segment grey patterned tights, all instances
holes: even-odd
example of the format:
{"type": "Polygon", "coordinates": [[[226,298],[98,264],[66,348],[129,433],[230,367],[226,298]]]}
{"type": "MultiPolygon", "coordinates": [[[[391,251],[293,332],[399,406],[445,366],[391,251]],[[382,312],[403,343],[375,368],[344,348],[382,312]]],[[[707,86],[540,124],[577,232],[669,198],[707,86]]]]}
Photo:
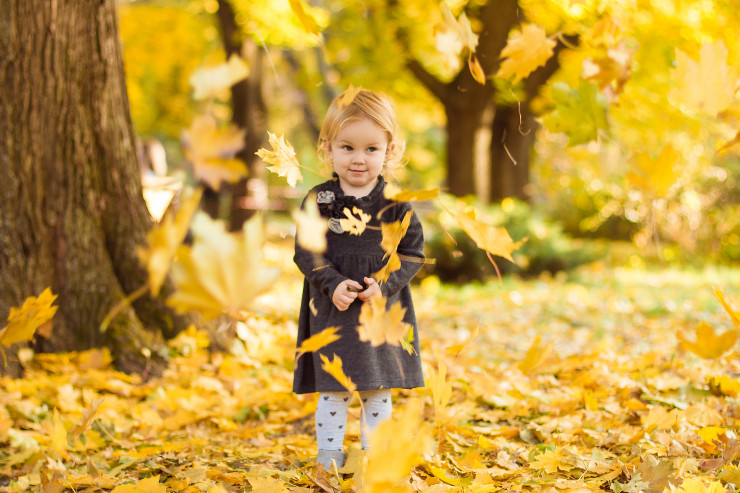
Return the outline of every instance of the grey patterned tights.
{"type": "MultiPolygon", "coordinates": [[[[352,397],[350,392],[322,392],[319,396],[315,417],[316,433],[319,450],[342,450],[346,427],[347,417],[347,410],[352,397]]],[[[369,436],[382,421],[391,417],[392,411],[391,393],[390,389],[358,391],[362,404],[363,411],[361,418],[361,444],[363,449],[369,449],[369,436]]]]}

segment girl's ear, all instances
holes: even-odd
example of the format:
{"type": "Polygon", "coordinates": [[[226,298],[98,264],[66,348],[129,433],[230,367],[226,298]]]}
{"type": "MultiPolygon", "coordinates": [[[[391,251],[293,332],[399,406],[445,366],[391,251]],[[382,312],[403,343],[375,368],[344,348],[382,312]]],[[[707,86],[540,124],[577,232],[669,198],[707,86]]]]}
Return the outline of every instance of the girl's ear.
{"type": "Polygon", "coordinates": [[[391,142],[387,147],[385,155],[385,160],[387,161],[388,159],[394,151],[396,146],[397,145],[393,142],[391,142]]]}

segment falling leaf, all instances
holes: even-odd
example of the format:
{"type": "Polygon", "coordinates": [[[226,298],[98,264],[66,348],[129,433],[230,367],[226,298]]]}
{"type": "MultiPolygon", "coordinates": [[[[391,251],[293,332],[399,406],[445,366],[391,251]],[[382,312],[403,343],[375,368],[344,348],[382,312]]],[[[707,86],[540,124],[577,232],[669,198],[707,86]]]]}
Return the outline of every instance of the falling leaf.
{"type": "Polygon", "coordinates": [[[545,345],[541,341],[541,336],[537,335],[528,349],[524,359],[516,364],[522,373],[529,373],[539,366],[548,358],[552,351],[553,347],[553,342],[551,341],[545,345]]]}
{"type": "Polygon", "coordinates": [[[226,62],[216,66],[198,69],[190,77],[189,81],[194,90],[193,99],[200,100],[213,97],[240,81],[246,78],[249,74],[249,67],[242,58],[233,53],[226,62]]]}
{"type": "Polygon", "coordinates": [[[361,235],[366,228],[367,224],[370,220],[371,216],[365,213],[357,207],[353,207],[351,212],[346,206],[343,210],[345,217],[340,219],[340,224],[343,230],[353,235],[361,235]],[[354,216],[355,213],[357,217],[354,216]]]}
{"type": "Polygon", "coordinates": [[[340,97],[337,102],[338,110],[345,106],[349,106],[354,100],[357,95],[363,89],[360,87],[354,87],[351,83],[348,88],[344,91],[340,97]]]}
{"type": "Polygon", "coordinates": [[[314,352],[340,339],[342,337],[336,334],[340,327],[329,327],[303,341],[301,345],[297,350],[295,360],[299,359],[302,355],[310,352],[314,352]]]}
{"type": "Polygon", "coordinates": [[[506,59],[501,64],[496,76],[503,78],[514,77],[514,82],[524,79],[539,66],[543,66],[552,55],[557,42],[547,37],[545,30],[539,26],[531,23],[523,25],[521,33],[510,38],[501,53],[501,57],[506,59]]]}
{"type": "Polygon", "coordinates": [[[644,189],[654,196],[659,198],[666,197],[673,186],[678,180],[680,176],[680,168],[678,164],[679,155],[670,144],[662,148],[661,152],[657,159],[652,158],[649,152],[638,152],[634,156],[633,162],[637,172],[627,174],[628,180],[644,189]]]}
{"type": "Polygon", "coordinates": [[[518,249],[526,240],[526,238],[514,243],[505,227],[495,227],[478,219],[476,209],[472,207],[468,207],[458,214],[450,213],[455,217],[459,224],[466,233],[476,244],[481,249],[488,252],[493,255],[499,256],[513,262],[512,253],[518,249]]]}
{"type": "Polygon", "coordinates": [[[447,416],[446,409],[452,396],[452,384],[446,379],[447,373],[447,367],[443,362],[439,362],[437,371],[430,367],[428,370],[428,379],[430,390],[432,394],[435,416],[438,420],[443,419],[447,416]]]}
{"type": "Polygon", "coordinates": [[[104,398],[99,398],[101,399],[96,399],[92,402],[87,410],[83,414],[82,418],[82,422],[71,431],[72,438],[75,439],[87,430],[93,421],[98,410],[100,406],[104,400],[104,398]]]}
{"type": "Polygon", "coordinates": [[[555,104],[555,110],[544,116],[543,122],[550,132],[556,133],[561,132],[569,138],[569,145],[573,146],[589,142],[597,138],[599,129],[608,129],[607,113],[608,103],[595,84],[582,80],[578,89],[571,89],[566,83],[558,82],[551,85],[551,96],[555,104]]]}
{"type": "Polygon", "coordinates": [[[585,79],[596,83],[601,90],[608,88],[612,88],[613,94],[617,95],[621,93],[625,85],[630,80],[630,74],[632,58],[632,52],[623,44],[618,47],[609,49],[604,56],[595,58],[589,58],[583,61],[583,75],[585,79]]]}
{"type": "Polygon", "coordinates": [[[696,329],[696,337],[693,341],[686,339],[681,331],[677,332],[677,336],[680,342],[679,347],[684,350],[690,351],[702,358],[709,359],[717,358],[734,347],[738,335],[736,330],[729,330],[720,334],[715,333],[714,328],[703,320],[696,329]]]}
{"type": "Polygon", "coordinates": [[[460,355],[464,348],[477,338],[480,332],[480,326],[476,326],[473,330],[468,338],[462,343],[447,347],[446,351],[453,356],[456,357],[460,355]]]}
{"type": "Polygon", "coordinates": [[[318,315],[318,309],[316,308],[314,298],[311,298],[309,302],[309,308],[314,317],[318,315]]]}
{"type": "Polygon", "coordinates": [[[205,213],[199,213],[194,220],[193,227],[195,238],[193,247],[181,246],[178,251],[177,260],[173,265],[172,277],[177,289],[175,293],[168,298],[167,303],[181,312],[198,311],[208,320],[226,312],[236,317],[240,312],[249,308],[256,296],[270,287],[278,276],[279,270],[262,265],[263,228],[261,215],[256,215],[246,222],[241,232],[227,233],[223,222],[211,220],[205,213]]]}
{"type": "Polygon", "coordinates": [[[702,111],[713,117],[725,110],[734,102],[738,75],[734,69],[728,65],[728,50],[723,40],[719,40],[713,43],[704,43],[700,50],[698,61],[692,60],[690,56],[680,50],[676,51],[676,68],[670,72],[678,86],[669,93],[669,97],[693,111],[702,111]]]}
{"type": "Polygon", "coordinates": [[[412,191],[403,189],[391,183],[387,183],[384,189],[384,195],[387,199],[399,202],[420,201],[430,200],[439,196],[440,188],[436,188],[427,190],[412,191]]]}
{"type": "Polygon", "coordinates": [[[482,85],[485,85],[487,81],[487,77],[481,65],[476,56],[471,54],[468,59],[468,66],[471,73],[475,81],[482,85]]]}
{"type": "Polygon", "coordinates": [[[196,178],[203,181],[215,190],[219,190],[222,182],[235,183],[247,174],[246,165],[240,160],[233,157],[244,147],[244,141],[245,131],[231,125],[219,130],[216,120],[212,116],[206,115],[200,115],[195,118],[188,130],[183,132],[185,157],[192,163],[196,178]]]}
{"type": "Polygon", "coordinates": [[[398,246],[405,235],[408,229],[412,215],[412,211],[408,211],[402,220],[389,223],[381,223],[381,229],[382,235],[381,246],[385,252],[383,259],[389,259],[382,269],[371,276],[381,283],[386,282],[389,278],[391,273],[401,268],[401,260],[397,252],[398,246]]]}
{"type": "Polygon", "coordinates": [[[302,0],[289,0],[290,7],[299,20],[305,31],[311,34],[319,35],[321,31],[318,23],[314,17],[308,12],[302,0]]]}
{"type": "Polygon", "coordinates": [[[136,251],[138,259],[146,268],[149,275],[149,284],[152,295],[157,296],[164,280],[180,245],[186,237],[192,218],[197,210],[202,196],[202,188],[195,191],[187,191],[182,194],[181,204],[174,216],[170,213],[147,233],[147,247],[138,246],[136,251]]]}
{"type": "Polygon", "coordinates": [[[314,195],[310,195],[306,200],[304,208],[295,210],[292,214],[294,220],[296,224],[296,237],[299,245],[309,251],[316,253],[321,253],[325,252],[327,247],[326,234],[328,227],[327,220],[320,215],[314,195]]]}
{"type": "Polygon", "coordinates": [[[363,492],[368,493],[392,493],[404,491],[409,491],[404,482],[413,467],[422,461],[422,456],[428,449],[431,443],[431,436],[428,428],[422,420],[421,402],[412,399],[403,409],[394,412],[394,417],[381,423],[370,437],[370,450],[368,454],[367,466],[363,478],[363,492]]]}
{"type": "Polygon", "coordinates": [[[322,361],[322,369],[335,378],[350,394],[356,390],[356,386],[349,377],[345,375],[341,358],[334,353],[331,363],[325,355],[321,354],[320,357],[322,361]]]}
{"type": "Polygon", "coordinates": [[[734,307],[740,306],[740,305],[736,300],[725,295],[725,293],[719,288],[714,288],[713,293],[717,299],[719,301],[730,316],[733,323],[736,327],[740,327],[740,310],[734,307]]]}
{"type": "Polygon", "coordinates": [[[51,306],[58,296],[51,293],[50,288],[46,288],[38,297],[28,297],[20,308],[11,307],[7,320],[9,324],[0,330],[0,345],[7,347],[15,343],[32,340],[33,336],[37,329],[52,319],[57,310],[58,306],[51,306]]]}
{"type": "Polygon", "coordinates": [[[441,24],[437,24],[434,29],[435,41],[435,48],[441,54],[446,65],[452,70],[457,70],[460,65],[460,56],[463,50],[467,49],[471,55],[475,52],[478,42],[478,37],[473,31],[469,20],[464,12],[456,19],[449,7],[444,1],[440,5],[443,21],[441,24]]]}
{"type": "Polygon", "coordinates": [[[409,324],[403,321],[406,309],[402,307],[400,300],[387,309],[387,300],[381,296],[375,296],[362,304],[359,319],[358,331],[360,340],[366,342],[370,342],[372,346],[379,346],[383,344],[389,344],[395,346],[399,346],[402,340],[409,330],[409,324]]]}
{"type": "Polygon", "coordinates": [[[295,187],[298,181],[303,181],[303,177],[300,170],[300,164],[298,163],[295,151],[292,145],[286,141],[283,134],[278,138],[276,134],[268,132],[268,136],[269,142],[272,147],[272,152],[263,148],[259,149],[256,154],[266,163],[276,165],[267,167],[268,170],[277,174],[281,177],[285,177],[288,183],[291,187],[295,187]]]}

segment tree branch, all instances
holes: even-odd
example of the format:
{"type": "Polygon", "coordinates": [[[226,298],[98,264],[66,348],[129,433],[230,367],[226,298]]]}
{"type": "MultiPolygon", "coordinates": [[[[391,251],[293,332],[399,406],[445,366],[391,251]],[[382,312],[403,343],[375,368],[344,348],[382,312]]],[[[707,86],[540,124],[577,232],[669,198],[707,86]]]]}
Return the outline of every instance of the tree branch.
{"type": "Polygon", "coordinates": [[[406,64],[407,67],[418,80],[436,97],[443,102],[447,99],[446,90],[446,85],[430,73],[415,59],[410,59],[406,64]]]}

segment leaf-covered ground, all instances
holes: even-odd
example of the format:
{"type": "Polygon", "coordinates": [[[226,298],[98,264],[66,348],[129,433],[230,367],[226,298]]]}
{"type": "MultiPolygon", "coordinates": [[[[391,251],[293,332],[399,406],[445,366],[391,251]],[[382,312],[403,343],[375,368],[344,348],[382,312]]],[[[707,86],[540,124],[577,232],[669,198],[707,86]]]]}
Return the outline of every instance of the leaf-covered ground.
{"type": "Polygon", "coordinates": [[[314,467],[315,449],[312,416],[316,396],[295,396],[290,390],[301,279],[290,261],[290,250],[273,246],[267,252],[268,261],[282,265],[284,275],[272,291],[260,298],[261,311],[230,328],[235,335],[228,351],[210,351],[205,334],[192,329],[171,341],[171,363],[164,376],[146,381],[113,371],[106,351],[58,355],[22,353],[26,370],[23,380],[0,379],[0,491],[211,491],[297,492],[320,491],[582,491],[733,491],[739,480],[740,443],[735,435],[740,415],[740,357],[733,348],[713,348],[723,356],[705,360],[679,346],[679,335],[710,352],[714,334],[737,329],[713,293],[716,286],[737,297],[738,270],[709,270],[693,273],[675,270],[643,271],[590,267],[574,275],[525,281],[511,279],[461,287],[441,286],[430,277],[414,288],[424,361],[429,381],[427,388],[395,393],[394,418],[383,431],[387,446],[363,458],[359,451],[359,404],[352,404],[346,444],[351,450],[346,468],[328,473],[314,467]],[[695,332],[703,321],[713,328],[710,334],[695,332]]]}

